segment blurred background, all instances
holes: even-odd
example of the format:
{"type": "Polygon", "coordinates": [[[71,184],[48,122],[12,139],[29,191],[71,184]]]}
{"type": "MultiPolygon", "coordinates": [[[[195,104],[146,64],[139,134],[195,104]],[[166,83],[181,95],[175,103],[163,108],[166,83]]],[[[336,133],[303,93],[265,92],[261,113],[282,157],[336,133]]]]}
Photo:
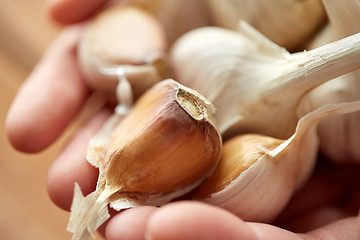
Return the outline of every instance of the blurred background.
{"type": "Polygon", "coordinates": [[[0,6],[0,99],[1,129],[0,142],[0,240],[42,240],[46,239],[57,240],[71,239],[71,235],[66,230],[69,213],[57,208],[49,199],[46,192],[46,179],[47,169],[63,145],[67,134],[45,151],[39,154],[22,154],[13,149],[8,142],[5,133],[4,127],[6,115],[12,101],[18,89],[50,43],[60,31],[60,27],[53,23],[46,14],[44,0],[33,0],[29,1],[19,0],[1,0],[0,6]]]}

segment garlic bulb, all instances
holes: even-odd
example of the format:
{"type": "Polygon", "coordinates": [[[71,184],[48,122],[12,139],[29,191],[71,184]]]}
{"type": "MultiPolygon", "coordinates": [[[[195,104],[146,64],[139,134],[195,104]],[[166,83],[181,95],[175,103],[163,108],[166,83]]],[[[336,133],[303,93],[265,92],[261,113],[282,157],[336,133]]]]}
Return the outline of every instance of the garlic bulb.
{"type": "Polygon", "coordinates": [[[324,9],[320,0],[301,1],[295,0],[279,0],[275,1],[261,0],[208,0],[210,12],[215,25],[231,29],[237,29],[238,21],[243,20],[247,22],[277,44],[291,50],[296,49],[317,32],[320,26],[326,21],[326,17],[324,9]]]}
{"type": "Polygon", "coordinates": [[[123,73],[130,83],[133,92],[134,98],[138,98],[147,89],[159,81],[163,79],[164,69],[164,56],[167,46],[165,34],[160,24],[151,13],[143,9],[129,5],[116,5],[105,10],[97,15],[85,28],[85,32],[79,44],[78,51],[79,66],[83,73],[86,80],[91,87],[97,90],[113,93],[116,88],[119,77],[119,72],[123,73]]]}
{"type": "Polygon", "coordinates": [[[165,31],[169,44],[171,44],[179,37],[186,32],[196,28],[210,25],[211,21],[206,1],[202,0],[193,0],[189,1],[177,0],[132,0],[131,3],[144,8],[153,13],[156,18],[160,21],[165,31]]]}
{"type": "Polygon", "coordinates": [[[195,190],[192,194],[192,198],[207,202],[226,209],[234,213],[243,219],[249,221],[255,221],[268,222],[275,218],[285,206],[292,195],[308,178],[312,172],[316,160],[318,147],[318,139],[316,131],[317,124],[322,120],[331,116],[345,114],[360,110],[360,101],[346,103],[341,103],[330,105],[325,105],[316,110],[305,115],[299,121],[295,132],[289,139],[284,140],[257,134],[246,134],[237,136],[229,140],[224,143],[222,156],[219,164],[214,173],[195,190]]]}
{"type": "Polygon", "coordinates": [[[68,230],[74,233],[73,239],[85,240],[109,217],[106,206],[109,202],[112,208],[119,210],[139,205],[160,205],[185,194],[197,187],[202,181],[212,173],[218,162],[222,146],[221,138],[211,119],[213,108],[209,102],[196,92],[183,86],[172,80],[164,80],[153,87],[140,98],[126,117],[119,121],[111,119],[91,142],[88,149],[87,158],[90,163],[99,169],[99,176],[96,191],[84,197],[81,192],[79,186],[75,185],[74,196],[68,230]]]}
{"type": "Polygon", "coordinates": [[[237,32],[215,27],[207,27],[194,30],[181,37],[174,45],[171,51],[171,62],[177,80],[181,83],[198,91],[214,104],[218,110],[215,116],[218,129],[226,136],[247,132],[258,133],[284,139],[289,137],[294,131],[298,119],[296,113],[299,101],[310,90],[324,82],[360,67],[360,34],[355,35],[318,48],[314,50],[291,54],[284,49],[273,43],[242,21],[241,32],[237,32]]]}
{"type": "MultiPolygon", "coordinates": [[[[320,151],[329,159],[336,162],[360,162],[360,150],[359,146],[360,140],[360,113],[356,112],[345,116],[339,116],[326,120],[319,125],[320,151]]],[[[336,103],[352,101],[360,99],[360,70],[356,70],[332,80],[326,83],[321,85],[310,92],[308,97],[305,99],[303,104],[307,107],[306,111],[310,111],[326,103],[336,103]]],[[[330,20],[330,25],[326,30],[326,35],[320,36],[315,45],[320,41],[325,42],[330,42],[346,36],[360,32],[360,27],[358,23],[360,20],[360,2],[355,0],[343,1],[323,0],[327,12],[330,20]]]]}

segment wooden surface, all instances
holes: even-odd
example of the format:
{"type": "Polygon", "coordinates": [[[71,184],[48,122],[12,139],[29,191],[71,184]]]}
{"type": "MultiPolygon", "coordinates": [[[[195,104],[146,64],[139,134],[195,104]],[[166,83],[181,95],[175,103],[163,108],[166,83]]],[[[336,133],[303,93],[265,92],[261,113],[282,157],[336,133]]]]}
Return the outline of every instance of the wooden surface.
{"type": "Polygon", "coordinates": [[[0,5],[0,94],[1,99],[0,104],[1,121],[0,148],[0,240],[42,240],[46,239],[57,240],[71,239],[71,235],[66,230],[69,213],[59,209],[48,198],[45,185],[46,180],[47,168],[61,148],[64,140],[62,139],[45,151],[39,154],[29,155],[17,152],[10,146],[5,135],[4,126],[7,111],[17,90],[36,63],[48,45],[59,31],[59,27],[49,20],[44,9],[44,0],[33,0],[29,1],[19,0],[1,0],[0,5]]]}

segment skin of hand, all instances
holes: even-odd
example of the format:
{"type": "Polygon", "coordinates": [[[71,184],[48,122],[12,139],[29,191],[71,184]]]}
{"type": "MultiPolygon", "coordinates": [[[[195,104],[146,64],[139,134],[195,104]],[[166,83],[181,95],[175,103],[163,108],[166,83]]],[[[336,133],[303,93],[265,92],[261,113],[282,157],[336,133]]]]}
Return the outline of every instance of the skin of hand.
{"type": "MultiPolygon", "coordinates": [[[[360,199],[360,185],[359,166],[346,166],[338,167],[322,161],[308,184],[295,195],[282,215],[271,224],[246,222],[229,212],[208,204],[192,201],[177,201],[159,208],[147,206],[139,207],[119,212],[112,212],[113,217],[99,229],[108,240],[123,239],[151,239],[156,240],[175,239],[226,239],[271,240],[301,240],[322,239],[351,240],[360,239],[360,218],[358,214],[360,199]]],[[[9,140],[16,149],[25,152],[37,152],[43,150],[57,139],[67,126],[77,115],[82,108],[91,92],[84,82],[76,63],[76,48],[82,29],[81,24],[75,24],[86,19],[106,4],[107,0],[52,0],[48,5],[50,16],[59,23],[71,25],[64,30],[49,48],[19,91],[9,111],[6,123],[6,129],[9,140]]],[[[47,186],[49,196],[56,205],[68,211],[72,200],[74,183],[77,181],[86,195],[95,189],[98,171],[89,164],[85,158],[87,143],[110,115],[112,110],[104,108],[95,114],[80,128],[55,160],[49,170],[47,186]]]]}

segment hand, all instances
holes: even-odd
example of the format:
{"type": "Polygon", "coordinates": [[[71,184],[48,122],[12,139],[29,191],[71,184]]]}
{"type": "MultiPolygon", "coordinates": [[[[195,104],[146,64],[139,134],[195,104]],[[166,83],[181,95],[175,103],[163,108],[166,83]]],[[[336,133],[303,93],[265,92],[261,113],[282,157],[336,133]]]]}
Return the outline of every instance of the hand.
{"type": "MultiPolygon", "coordinates": [[[[37,152],[44,149],[56,140],[69,124],[77,115],[84,105],[91,92],[83,80],[76,63],[76,48],[82,29],[81,23],[68,27],[52,45],[19,91],[8,114],[6,128],[9,139],[16,149],[26,152],[37,152]]],[[[314,239],[318,237],[324,239],[360,239],[359,219],[346,216],[356,214],[357,209],[346,214],[336,208],[330,208],[334,220],[343,219],[326,227],[322,227],[312,231],[305,235],[299,235],[271,225],[256,223],[247,223],[228,212],[215,207],[195,202],[188,201],[172,203],[160,208],[146,206],[115,213],[103,230],[107,239],[142,239],[145,234],[153,239],[288,239],[314,239]],[[345,235],[349,233],[354,235],[345,235]]],[[[50,198],[61,208],[69,210],[73,193],[74,182],[78,182],[85,194],[92,192],[95,188],[98,171],[88,164],[84,157],[88,141],[96,132],[111,113],[111,109],[103,109],[97,113],[77,132],[54,162],[49,170],[47,186],[50,198]]],[[[288,221],[287,229],[308,225],[305,231],[319,227],[320,221],[329,220],[329,211],[324,211],[323,206],[334,202],[334,198],[330,197],[327,201],[316,202],[307,206],[308,202],[301,201],[302,196],[309,196],[313,199],[317,199],[315,194],[299,194],[292,203],[295,210],[290,209],[291,203],[287,212],[293,214],[281,216],[288,221]],[[304,211],[304,208],[310,210],[295,222],[294,217],[304,211]],[[304,204],[296,204],[297,200],[304,204]]],[[[66,24],[72,24],[84,20],[107,2],[106,0],[59,0],[52,2],[49,6],[49,12],[56,21],[66,24]]],[[[352,184],[354,191],[359,188],[359,179],[352,184]]],[[[340,190],[333,195],[340,196],[344,193],[340,190]]],[[[348,181],[340,186],[347,187],[348,181]]]]}

